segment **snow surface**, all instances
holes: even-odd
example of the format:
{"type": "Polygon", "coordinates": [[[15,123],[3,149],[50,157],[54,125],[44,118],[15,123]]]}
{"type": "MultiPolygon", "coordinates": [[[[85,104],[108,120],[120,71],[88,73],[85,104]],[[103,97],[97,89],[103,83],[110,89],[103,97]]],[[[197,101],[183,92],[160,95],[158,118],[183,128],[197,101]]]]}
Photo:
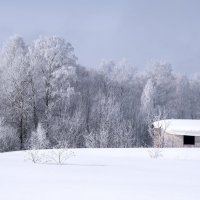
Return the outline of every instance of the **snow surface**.
{"type": "Polygon", "coordinates": [[[166,120],[162,120],[154,122],[153,124],[155,128],[160,128],[164,129],[167,133],[177,135],[187,135],[196,136],[200,136],[200,120],[184,119],[170,119],[166,120]]]}
{"type": "Polygon", "coordinates": [[[188,148],[182,149],[166,149],[162,150],[162,157],[155,159],[150,158],[148,149],[73,149],[76,156],[69,159],[66,165],[57,165],[35,164],[29,161],[24,161],[24,157],[26,156],[27,152],[12,152],[0,154],[0,199],[5,200],[56,200],[60,199],[79,200],[158,200],[189,200],[187,199],[196,200],[200,199],[200,149],[196,148],[188,148]]]}

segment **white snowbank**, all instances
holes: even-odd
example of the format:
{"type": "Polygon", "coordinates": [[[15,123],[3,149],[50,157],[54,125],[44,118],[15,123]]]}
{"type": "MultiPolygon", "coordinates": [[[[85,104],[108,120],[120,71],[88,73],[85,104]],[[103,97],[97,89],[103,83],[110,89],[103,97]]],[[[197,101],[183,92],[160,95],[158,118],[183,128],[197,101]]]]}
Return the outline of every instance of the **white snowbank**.
{"type": "Polygon", "coordinates": [[[78,200],[158,200],[178,200],[199,199],[200,177],[200,148],[188,149],[165,149],[162,151],[163,157],[158,159],[151,159],[147,149],[74,149],[75,157],[70,158],[67,165],[54,165],[36,164],[24,161],[25,152],[13,152],[0,154],[0,199],[5,200],[57,200],[61,199],[78,200]]]}

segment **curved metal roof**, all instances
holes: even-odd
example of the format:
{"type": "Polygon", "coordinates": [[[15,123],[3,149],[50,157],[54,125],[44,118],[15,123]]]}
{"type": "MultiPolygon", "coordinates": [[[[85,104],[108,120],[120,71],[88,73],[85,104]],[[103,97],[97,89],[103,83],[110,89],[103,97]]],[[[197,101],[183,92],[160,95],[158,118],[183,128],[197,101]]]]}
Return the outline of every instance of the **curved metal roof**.
{"type": "Polygon", "coordinates": [[[156,121],[153,123],[153,127],[156,128],[161,128],[166,132],[170,134],[177,135],[181,135],[196,136],[200,136],[200,120],[184,119],[169,119],[165,120],[156,121]]]}

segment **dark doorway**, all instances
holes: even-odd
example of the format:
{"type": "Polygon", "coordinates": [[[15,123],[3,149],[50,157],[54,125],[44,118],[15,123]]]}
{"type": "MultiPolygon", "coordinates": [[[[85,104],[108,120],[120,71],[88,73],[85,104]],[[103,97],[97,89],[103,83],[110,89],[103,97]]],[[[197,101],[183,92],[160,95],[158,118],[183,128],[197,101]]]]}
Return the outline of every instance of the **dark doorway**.
{"type": "Polygon", "coordinates": [[[193,136],[184,136],[183,141],[184,139],[183,143],[184,141],[184,145],[195,145],[195,137],[193,136]]]}

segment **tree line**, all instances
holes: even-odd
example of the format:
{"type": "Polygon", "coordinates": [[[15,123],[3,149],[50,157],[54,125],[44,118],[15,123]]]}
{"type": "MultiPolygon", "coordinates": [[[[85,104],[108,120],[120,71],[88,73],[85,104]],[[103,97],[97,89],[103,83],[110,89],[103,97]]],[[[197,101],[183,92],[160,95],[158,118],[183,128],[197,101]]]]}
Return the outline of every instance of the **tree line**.
{"type": "Polygon", "coordinates": [[[98,66],[91,69],[82,66],[78,63],[72,45],[61,38],[57,37],[41,37],[27,45],[21,37],[17,36],[13,36],[7,41],[3,45],[0,50],[0,150],[5,151],[34,148],[39,148],[68,147],[72,148],[91,147],[102,148],[119,147],[146,147],[152,145],[151,125],[152,121],[159,119],[173,118],[194,119],[200,118],[200,76],[197,75],[190,77],[174,73],[170,64],[162,62],[156,62],[146,70],[141,72],[132,66],[125,60],[119,62],[109,61],[102,61],[98,66]]]}

